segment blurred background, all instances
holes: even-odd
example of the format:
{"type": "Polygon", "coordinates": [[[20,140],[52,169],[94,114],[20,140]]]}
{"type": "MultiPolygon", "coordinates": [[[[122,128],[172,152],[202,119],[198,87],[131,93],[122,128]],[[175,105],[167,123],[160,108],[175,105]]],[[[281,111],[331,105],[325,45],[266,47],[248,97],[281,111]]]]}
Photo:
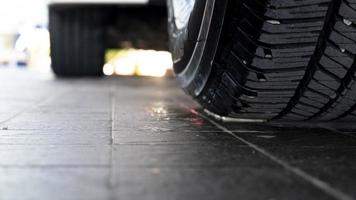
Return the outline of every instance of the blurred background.
{"type": "MultiPolygon", "coordinates": [[[[1,0],[0,13],[1,13],[0,24],[0,68],[6,68],[26,70],[31,70],[40,73],[52,74],[50,52],[50,35],[48,29],[48,10],[49,0],[1,0]]],[[[116,48],[107,48],[105,55],[105,63],[103,66],[103,73],[108,76],[112,75],[131,76],[147,76],[158,77],[171,76],[172,63],[171,54],[165,50],[157,50],[134,47],[127,43],[116,48]]]]}

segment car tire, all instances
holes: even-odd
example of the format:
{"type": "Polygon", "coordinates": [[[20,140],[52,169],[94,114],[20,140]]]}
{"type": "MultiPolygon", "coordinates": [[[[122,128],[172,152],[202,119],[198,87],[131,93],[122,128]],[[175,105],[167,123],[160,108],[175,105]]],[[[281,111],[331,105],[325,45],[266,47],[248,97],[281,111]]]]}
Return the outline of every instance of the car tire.
{"type": "Polygon", "coordinates": [[[217,115],[243,119],[270,121],[306,121],[356,120],[356,64],[355,60],[356,48],[356,0],[273,0],[269,1],[247,0],[206,0],[200,8],[192,11],[191,16],[196,12],[204,12],[203,16],[197,20],[201,23],[190,23],[195,20],[191,17],[185,31],[187,36],[180,34],[176,27],[173,4],[169,3],[171,45],[178,82],[185,91],[196,99],[204,108],[217,115]],[[199,29],[198,37],[195,29],[199,29]],[[200,37],[203,33],[206,33],[205,37],[200,37]]]}
{"type": "Polygon", "coordinates": [[[82,7],[74,7],[59,5],[51,5],[49,11],[49,26],[51,45],[52,68],[54,73],[58,76],[99,76],[103,75],[102,68],[104,64],[105,50],[105,46],[104,35],[105,31],[102,23],[103,15],[102,10],[90,6],[82,7]]]}

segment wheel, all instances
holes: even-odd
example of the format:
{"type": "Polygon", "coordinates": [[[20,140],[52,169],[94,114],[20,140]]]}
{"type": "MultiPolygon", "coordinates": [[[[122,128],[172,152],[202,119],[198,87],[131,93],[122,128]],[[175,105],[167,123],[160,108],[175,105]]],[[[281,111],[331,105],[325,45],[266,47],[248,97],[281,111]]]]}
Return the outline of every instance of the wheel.
{"type": "Polygon", "coordinates": [[[104,36],[105,31],[103,27],[102,18],[102,10],[87,6],[88,7],[74,7],[59,5],[52,5],[49,10],[49,24],[51,47],[52,69],[57,76],[99,76],[103,74],[102,69],[104,62],[105,47],[104,36]]]}
{"type": "Polygon", "coordinates": [[[169,17],[170,41],[174,62],[174,69],[179,83],[184,90],[193,97],[205,108],[211,112],[223,116],[256,120],[279,120],[288,121],[313,120],[318,121],[341,120],[356,120],[356,114],[356,64],[355,60],[356,48],[356,0],[272,0],[268,1],[252,0],[215,0],[197,1],[189,0],[183,1],[179,4],[172,0],[169,3],[169,17]]]}

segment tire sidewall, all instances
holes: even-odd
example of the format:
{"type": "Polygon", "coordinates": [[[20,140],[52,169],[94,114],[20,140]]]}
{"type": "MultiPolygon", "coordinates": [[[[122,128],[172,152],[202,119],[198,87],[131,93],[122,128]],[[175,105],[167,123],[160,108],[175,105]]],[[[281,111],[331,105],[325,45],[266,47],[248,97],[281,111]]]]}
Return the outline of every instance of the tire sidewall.
{"type": "MultiPolygon", "coordinates": [[[[174,66],[176,78],[179,84],[186,92],[194,97],[198,96],[204,88],[208,80],[211,70],[218,45],[226,8],[227,0],[203,0],[201,1],[197,0],[186,28],[186,33],[178,33],[173,20],[172,19],[172,13],[170,16],[169,24],[171,39],[170,38],[171,50],[173,54],[177,52],[177,48],[181,48],[183,51],[183,56],[174,62],[174,66]],[[185,45],[177,45],[177,41],[179,43],[185,45]],[[178,36],[175,38],[172,36],[178,36]]],[[[170,3],[169,8],[171,14],[172,10],[170,3]]]]}

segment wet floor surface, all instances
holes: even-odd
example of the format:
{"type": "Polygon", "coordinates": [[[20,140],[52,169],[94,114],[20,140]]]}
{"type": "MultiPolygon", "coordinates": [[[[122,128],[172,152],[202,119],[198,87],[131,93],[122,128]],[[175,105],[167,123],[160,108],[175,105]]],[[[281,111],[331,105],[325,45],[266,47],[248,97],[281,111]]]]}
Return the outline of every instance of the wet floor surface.
{"type": "Polygon", "coordinates": [[[162,79],[112,78],[90,79],[55,79],[25,71],[0,70],[0,199],[97,199],[144,200],[195,199],[344,199],[356,199],[356,132],[351,124],[337,125],[327,124],[315,129],[305,125],[294,126],[277,124],[220,123],[211,119],[170,80],[162,79]]]}

